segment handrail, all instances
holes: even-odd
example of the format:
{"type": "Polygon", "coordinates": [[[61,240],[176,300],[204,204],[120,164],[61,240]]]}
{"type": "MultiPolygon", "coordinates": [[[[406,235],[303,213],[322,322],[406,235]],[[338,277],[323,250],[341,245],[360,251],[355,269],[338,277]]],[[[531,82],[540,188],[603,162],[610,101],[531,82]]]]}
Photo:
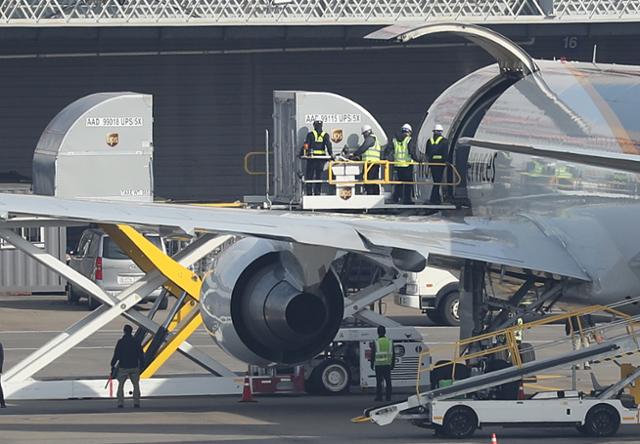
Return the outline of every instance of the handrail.
{"type": "Polygon", "coordinates": [[[384,160],[378,161],[330,161],[328,171],[328,183],[331,185],[393,185],[406,184],[410,185],[419,184],[429,184],[443,186],[456,186],[460,184],[462,179],[455,166],[449,162],[399,162],[384,160]],[[405,166],[424,166],[428,167],[439,166],[450,168],[453,172],[456,179],[452,182],[436,182],[427,180],[423,181],[400,181],[391,179],[391,175],[392,169],[389,167],[398,165],[405,166]],[[363,165],[362,179],[351,181],[336,180],[333,171],[333,166],[338,166],[340,165],[363,165]],[[368,174],[374,166],[379,166],[383,167],[383,179],[369,179],[368,174]]]}
{"type": "MultiPolygon", "coordinates": [[[[581,342],[587,335],[596,332],[596,327],[588,328],[583,327],[579,317],[597,312],[605,312],[622,319],[620,323],[614,323],[613,327],[623,327],[640,350],[640,346],[634,324],[638,319],[620,311],[615,308],[634,302],[630,300],[623,303],[614,303],[609,306],[597,305],[589,306],[566,313],[554,315],[519,325],[515,325],[495,331],[456,341],[453,344],[453,353],[452,360],[441,364],[433,364],[427,367],[422,367],[425,355],[431,355],[434,347],[420,353],[416,383],[416,393],[420,394],[420,375],[424,372],[444,367],[451,366],[452,375],[451,379],[455,381],[455,364],[465,363],[469,360],[490,356],[508,350],[513,366],[522,367],[519,345],[516,339],[516,332],[523,332],[530,329],[564,320],[576,318],[579,334],[581,342]],[[468,353],[469,345],[489,340],[493,344],[490,348],[468,353]]],[[[573,337],[575,332],[570,321],[568,338],[573,337]]]]}
{"type": "Polygon", "coordinates": [[[267,174],[266,171],[261,172],[259,171],[254,171],[250,169],[249,168],[249,160],[256,156],[261,155],[266,157],[267,154],[266,151],[251,151],[253,152],[248,152],[244,157],[244,170],[247,175],[258,176],[263,176],[267,174]]]}

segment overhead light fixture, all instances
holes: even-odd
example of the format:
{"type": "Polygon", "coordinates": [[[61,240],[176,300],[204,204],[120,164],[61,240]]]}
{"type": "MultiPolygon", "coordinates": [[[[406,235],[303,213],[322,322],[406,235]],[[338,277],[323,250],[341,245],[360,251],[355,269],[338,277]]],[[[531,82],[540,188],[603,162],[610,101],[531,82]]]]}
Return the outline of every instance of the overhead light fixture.
{"type": "Polygon", "coordinates": [[[274,6],[285,6],[293,3],[295,1],[293,0],[271,0],[271,5],[274,6]]]}

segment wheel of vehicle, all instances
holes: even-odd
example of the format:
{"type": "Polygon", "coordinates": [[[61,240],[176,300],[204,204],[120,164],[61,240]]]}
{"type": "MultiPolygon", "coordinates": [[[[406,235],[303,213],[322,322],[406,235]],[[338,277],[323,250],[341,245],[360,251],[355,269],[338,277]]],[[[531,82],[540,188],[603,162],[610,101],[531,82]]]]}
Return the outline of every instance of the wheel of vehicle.
{"type": "Polygon", "coordinates": [[[440,302],[438,306],[438,313],[442,324],[450,326],[457,326],[460,324],[459,311],[459,291],[452,291],[444,296],[440,302]]]}
{"type": "Polygon", "coordinates": [[[306,393],[312,395],[317,395],[321,394],[321,391],[317,381],[317,374],[314,369],[307,380],[305,380],[304,388],[306,393]]]}
{"type": "Polygon", "coordinates": [[[443,421],[442,430],[446,436],[457,439],[467,438],[473,435],[477,427],[477,416],[470,408],[463,406],[454,406],[447,411],[443,421]]]}
{"type": "Polygon", "coordinates": [[[351,377],[349,369],[347,365],[344,361],[337,359],[329,359],[322,362],[314,371],[316,374],[316,383],[323,393],[330,394],[338,394],[348,391],[351,377]]]}
{"type": "Polygon", "coordinates": [[[67,302],[73,305],[78,303],[79,301],[79,296],[73,291],[72,286],[71,284],[67,284],[66,291],[67,302]]]}
{"type": "Polygon", "coordinates": [[[583,425],[578,425],[577,427],[576,425],[576,430],[579,432],[583,435],[588,435],[588,434],[586,430],[583,425]]]}
{"type": "Polygon", "coordinates": [[[101,305],[101,302],[92,296],[90,295],[89,294],[87,304],[88,302],[88,309],[91,311],[95,310],[95,309],[101,305]]]}
{"type": "Polygon", "coordinates": [[[435,309],[431,310],[426,311],[426,315],[433,323],[437,325],[441,325],[443,324],[443,320],[440,316],[439,311],[435,309]]]}
{"type": "Polygon", "coordinates": [[[607,404],[598,404],[590,409],[587,414],[584,425],[583,427],[587,435],[595,437],[606,437],[613,436],[617,431],[620,425],[620,418],[618,413],[615,408],[607,404]]]}

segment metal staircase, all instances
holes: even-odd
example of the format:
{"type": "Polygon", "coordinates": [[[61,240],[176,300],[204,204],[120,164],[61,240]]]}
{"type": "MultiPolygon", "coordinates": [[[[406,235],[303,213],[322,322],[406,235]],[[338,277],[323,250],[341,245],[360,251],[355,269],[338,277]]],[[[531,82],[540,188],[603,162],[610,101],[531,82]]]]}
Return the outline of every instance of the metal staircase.
{"type": "Polygon", "coordinates": [[[451,21],[477,24],[575,22],[573,23],[636,21],[640,20],[640,2],[613,0],[502,0],[488,1],[466,0],[408,0],[401,2],[390,0],[259,0],[254,1],[236,0],[5,0],[0,3],[0,26],[58,26],[62,25],[85,26],[101,25],[105,26],[222,25],[363,25],[384,25],[400,23],[429,23],[451,21]]]}

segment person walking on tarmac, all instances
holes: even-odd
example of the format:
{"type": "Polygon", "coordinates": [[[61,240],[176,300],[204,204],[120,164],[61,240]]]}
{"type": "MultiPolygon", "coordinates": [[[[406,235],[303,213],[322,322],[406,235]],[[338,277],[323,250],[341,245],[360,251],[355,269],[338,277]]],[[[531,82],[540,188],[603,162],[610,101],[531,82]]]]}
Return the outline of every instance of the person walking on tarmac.
{"type": "MultiPolygon", "coordinates": [[[[366,162],[364,168],[369,171],[366,174],[367,180],[379,180],[380,165],[378,163],[381,159],[381,146],[376,135],[374,135],[370,125],[363,125],[361,130],[364,140],[358,149],[353,153],[352,157],[361,159],[366,162]]],[[[380,186],[377,184],[365,184],[365,191],[367,195],[380,195],[380,186]]]]}
{"type": "Polygon", "coordinates": [[[386,401],[391,401],[392,390],[391,371],[393,370],[395,362],[395,354],[393,342],[386,337],[386,328],[383,326],[378,326],[377,331],[379,337],[371,345],[371,368],[375,370],[376,380],[376,394],[375,401],[382,401],[382,383],[385,382],[385,395],[386,401]]]}
{"type": "Polygon", "coordinates": [[[394,161],[394,168],[399,182],[408,182],[395,185],[392,197],[394,203],[400,202],[405,205],[409,205],[413,204],[412,198],[413,192],[413,175],[413,166],[411,163],[414,159],[414,152],[412,140],[412,128],[410,124],[406,123],[401,127],[401,131],[388,143],[385,158],[394,161]]]}
{"type": "Polygon", "coordinates": [[[131,380],[133,387],[134,408],[140,408],[140,372],[144,366],[144,354],[141,345],[132,335],[133,330],[130,324],[123,327],[124,336],[117,342],[111,362],[112,369],[117,366],[117,378],[118,382],[117,397],[117,408],[124,408],[124,385],[127,379],[131,380]]]}
{"type": "MultiPolygon", "coordinates": [[[[0,377],[3,372],[4,354],[4,350],[3,345],[0,341],[0,377]]],[[[1,381],[0,382],[0,408],[6,408],[6,404],[5,402],[3,390],[2,388],[1,381]]]]}
{"type": "Polygon", "coordinates": [[[430,199],[430,203],[434,205],[438,205],[442,203],[442,200],[440,192],[440,185],[443,181],[446,167],[444,164],[447,160],[448,152],[448,141],[443,135],[443,126],[437,123],[434,127],[432,136],[427,142],[426,147],[426,151],[428,162],[435,165],[431,165],[430,168],[433,183],[430,199]]]}
{"type": "MultiPolygon", "coordinates": [[[[304,144],[299,155],[307,157],[306,166],[305,180],[322,180],[323,173],[326,162],[326,158],[313,159],[320,156],[326,157],[327,155],[333,157],[332,147],[330,139],[327,133],[323,131],[323,123],[320,119],[313,122],[313,130],[307,134],[304,144]]],[[[322,182],[306,183],[306,195],[321,195],[322,189],[322,182]]]]}

